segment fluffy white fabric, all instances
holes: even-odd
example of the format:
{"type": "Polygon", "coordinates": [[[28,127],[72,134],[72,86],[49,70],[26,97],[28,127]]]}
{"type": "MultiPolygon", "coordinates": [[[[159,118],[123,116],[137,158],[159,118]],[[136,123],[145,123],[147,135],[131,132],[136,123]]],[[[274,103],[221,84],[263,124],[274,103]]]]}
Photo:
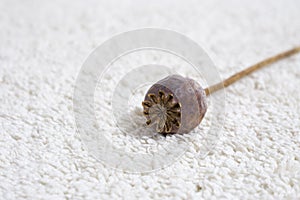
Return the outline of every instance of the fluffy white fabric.
{"type": "MultiPolygon", "coordinates": [[[[264,58],[300,44],[300,3],[296,0],[261,1],[257,0],[245,1],[88,1],[18,1],[1,0],[0,5],[0,180],[0,199],[139,199],[296,199],[300,197],[300,56],[295,56],[277,63],[246,78],[226,89],[226,120],[217,145],[206,157],[199,157],[199,148],[196,143],[189,148],[186,154],[168,168],[149,174],[131,174],[117,171],[106,166],[89,156],[78,135],[73,117],[72,102],[74,84],[82,63],[93,49],[116,33],[144,27],[155,27],[176,30],[190,37],[204,47],[215,62],[222,77],[226,77],[264,58]]],[[[116,142],[127,141],[116,136],[116,142]]]]}

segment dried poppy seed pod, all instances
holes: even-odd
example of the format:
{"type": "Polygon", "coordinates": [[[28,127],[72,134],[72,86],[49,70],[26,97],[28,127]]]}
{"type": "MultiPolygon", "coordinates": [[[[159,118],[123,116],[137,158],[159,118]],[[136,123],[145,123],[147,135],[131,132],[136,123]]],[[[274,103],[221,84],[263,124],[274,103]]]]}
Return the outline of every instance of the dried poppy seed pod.
{"type": "Polygon", "coordinates": [[[185,78],[179,75],[171,75],[159,81],[152,86],[148,91],[142,104],[144,109],[144,114],[147,119],[146,125],[156,125],[156,132],[164,134],[187,133],[199,125],[206,112],[207,108],[207,104],[206,97],[205,93],[202,87],[195,81],[189,78],[185,78]]]}

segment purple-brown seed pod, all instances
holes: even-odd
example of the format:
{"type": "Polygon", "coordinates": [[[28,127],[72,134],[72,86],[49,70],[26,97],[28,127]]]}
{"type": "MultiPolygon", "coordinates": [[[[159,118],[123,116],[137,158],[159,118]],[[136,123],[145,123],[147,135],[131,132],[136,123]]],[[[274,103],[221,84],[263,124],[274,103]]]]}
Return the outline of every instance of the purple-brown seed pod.
{"type": "Polygon", "coordinates": [[[185,133],[189,132],[199,125],[205,114],[207,109],[207,104],[205,91],[203,89],[197,82],[189,78],[185,78],[179,75],[171,75],[154,84],[148,91],[142,104],[144,109],[144,114],[147,119],[146,125],[156,125],[156,132],[164,134],[185,133]]]}

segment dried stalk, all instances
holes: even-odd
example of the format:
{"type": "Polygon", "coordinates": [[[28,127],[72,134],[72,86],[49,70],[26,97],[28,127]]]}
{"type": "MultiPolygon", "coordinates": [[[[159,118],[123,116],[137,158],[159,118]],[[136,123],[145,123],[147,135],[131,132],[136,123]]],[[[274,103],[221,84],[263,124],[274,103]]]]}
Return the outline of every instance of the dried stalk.
{"type": "Polygon", "coordinates": [[[211,86],[205,89],[205,92],[207,96],[217,91],[230,85],[248,75],[255,71],[256,71],[264,67],[280,60],[291,56],[295,54],[300,52],[300,46],[289,50],[276,55],[266,59],[243,70],[233,75],[221,82],[211,86]]]}

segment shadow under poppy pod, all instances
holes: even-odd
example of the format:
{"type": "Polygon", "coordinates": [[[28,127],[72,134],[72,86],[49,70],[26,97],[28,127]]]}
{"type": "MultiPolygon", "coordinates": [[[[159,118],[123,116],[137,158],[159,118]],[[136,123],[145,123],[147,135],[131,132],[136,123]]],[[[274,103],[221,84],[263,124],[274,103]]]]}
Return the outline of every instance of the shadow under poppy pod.
{"type": "Polygon", "coordinates": [[[300,52],[300,47],[297,47],[268,58],[249,67],[229,77],[221,82],[204,89],[193,79],[183,77],[179,75],[171,75],[159,81],[153,85],[151,87],[146,94],[143,102],[142,103],[144,110],[143,112],[147,119],[146,124],[149,125],[156,125],[156,132],[163,134],[188,133],[200,124],[207,110],[207,96],[219,90],[232,84],[255,71],[275,62],[293,55],[300,52]]]}

